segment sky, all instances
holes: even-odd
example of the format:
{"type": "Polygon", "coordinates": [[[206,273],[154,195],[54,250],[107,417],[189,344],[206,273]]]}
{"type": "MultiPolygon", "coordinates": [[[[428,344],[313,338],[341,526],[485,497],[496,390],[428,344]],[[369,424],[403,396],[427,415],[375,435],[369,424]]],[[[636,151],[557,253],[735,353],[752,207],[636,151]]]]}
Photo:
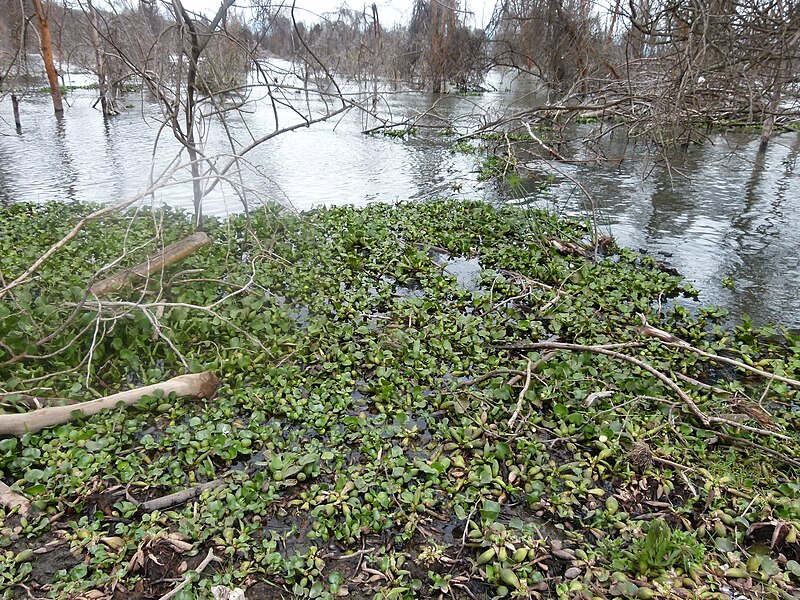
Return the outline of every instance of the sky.
{"type": "MultiPolygon", "coordinates": [[[[373,0],[296,0],[295,13],[299,20],[310,21],[317,21],[319,15],[328,12],[336,11],[344,2],[349,8],[360,11],[371,6],[373,0]]],[[[379,17],[384,26],[390,26],[396,23],[407,23],[411,17],[413,0],[374,0],[378,7],[379,17]]],[[[462,8],[473,12],[475,16],[474,25],[478,27],[485,27],[491,17],[494,4],[493,0],[461,0],[462,8]]],[[[219,0],[182,0],[186,9],[207,12],[214,11],[219,5],[219,0]]],[[[248,0],[238,0],[236,6],[242,6],[249,4],[248,0]]],[[[286,5],[291,5],[291,0],[286,0],[286,5]]],[[[273,5],[278,3],[272,0],[273,5]]]]}

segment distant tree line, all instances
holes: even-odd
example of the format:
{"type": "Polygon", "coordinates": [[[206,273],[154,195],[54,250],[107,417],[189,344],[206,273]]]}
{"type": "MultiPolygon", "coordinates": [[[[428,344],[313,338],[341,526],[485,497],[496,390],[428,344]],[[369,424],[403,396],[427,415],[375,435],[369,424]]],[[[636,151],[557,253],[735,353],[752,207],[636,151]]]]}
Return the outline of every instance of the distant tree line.
{"type": "Polygon", "coordinates": [[[438,92],[477,89],[492,67],[514,71],[538,80],[552,101],[535,108],[535,118],[549,118],[554,113],[623,120],[631,125],[630,134],[649,140],[691,142],[702,138],[702,127],[735,122],[762,125],[765,143],[775,129],[797,123],[798,109],[793,102],[800,79],[800,0],[497,0],[487,30],[473,27],[474,20],[458,0],[415,0],[409,23],[386,27],[375,3],[360,10],[343,7],[309,22],[298,19],[291,4],[260,0],[237,12],[235,0],[219,0],[224,14],[212,31],[193,30],[195,24],[211,24],[211,17],[187,13],[179,3],[162,0],[122,0],[96,7],[88,0],[0,0],[0,71],[3,92],[18,94],[29,88],[34,70],[30,57],[44,45],[41,16],[48,22],[56,72],[68,65],[97,74],[105,114],[117,111],[116,93],[128,80],[143,84],[159,98],[167,82],[192,75],[192,87],[206,92],[233,91],[247,84],[247,74],[269,55],[286,59],[303,81],[327,81],[334,75],[365,84],[386,81],[438,92]],[[203,50],[194,60],[189,52],[183,72],[176,57],[186,52],[187,43],[203,50]]]}

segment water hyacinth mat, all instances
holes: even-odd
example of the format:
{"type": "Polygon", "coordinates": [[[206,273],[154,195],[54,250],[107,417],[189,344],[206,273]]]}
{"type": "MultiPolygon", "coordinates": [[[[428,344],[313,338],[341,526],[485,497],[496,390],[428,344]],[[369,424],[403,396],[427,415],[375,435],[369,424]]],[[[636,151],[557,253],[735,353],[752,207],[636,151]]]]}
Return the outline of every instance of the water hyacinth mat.
{"type": "MultiPolygon", "coordinates": [[[[191,218],[171,210],[127,212],[87,223],[73,240],[0,300],[0,401],[7,416],[31,410],[30,399],[78,403],[189,373],[212,372],[221,380],[215,396],[196,399],[155,392],[130,405],[33,432],[0,438],[0,480],[30,502],[30,509],[0,507],[0,588],[3,598],[214,598],[243,592],[247,598],[797,598],[800,581],[800,472],[799,415],[800,339],[789,332],[723,321],[723,312],[694,302],[698,292],[661,264],[592,235],[591,225],[528,209],[446,200],[323,209],[298,215],[272,207],[204,224],[212,242],[176,265],[100,299],[86,294],[100,269],[106,276],[191,233],[191,218]]],[[[13,281],[94,207],[20,204],[0,207],[0,285],[13,281]]]]}

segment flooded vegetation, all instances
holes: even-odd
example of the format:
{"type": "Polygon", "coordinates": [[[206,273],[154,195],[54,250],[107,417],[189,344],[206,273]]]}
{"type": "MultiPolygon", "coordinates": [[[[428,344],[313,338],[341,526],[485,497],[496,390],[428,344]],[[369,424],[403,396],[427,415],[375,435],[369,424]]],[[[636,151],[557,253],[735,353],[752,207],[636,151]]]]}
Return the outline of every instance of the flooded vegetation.
{"type": "MultiPolygon", "coordinates": [[[[620,162],[598,164],[586,154],[579,140],[564,144],[563,151],[581,162],[574,164],[543,163],[536,157],[523,158],[511,181],[500,170],[486,174],[486,156],[506,153],[506,141],[488,138],[459,143],[457,134],[422,128],[404,139],[362,134],[363,122],[354,112],[335,124],[296,131],[252,152],[249,163],[260,168],[244,170],[243,178],[254,206],[270,198],[303,212],[315,206],[448,197],[528,204],[566,215],[589,218],[593,213],[601,233],[614,236],[622,246],[641,250],[678,270],[699,289],[701,302],[727,309],[734,324],[745,314],[759,323],[800,327],[800,279],[788,275],[797,270],[796,247],[800,246],[796,201],[800,194],[800,175],[797,170],[800,136],[794,132],[782,133],[758,160],[759,135],[746,132],[713,133],[707,145],[694,145],[679,152],[668,166],[654,161],[652,154],[640,153],[623,134],[607,142],[603,151],[620,162]],[[313,153],[315,159],[311,175],[303,157],[313,153]],[[591,194],[588,199],[576,182],[591,194]]],[[[75,91],[69,97],[68,119],[59,124],[49,118],[46,96],[27,101],[31,121],[20,136],[0,136],[0,198],[3,202],[114,201],[134,196],[146,187],[147,175],[139,166],[152,164],[154,174],[166,168],[180,147],[162,140],[153,158],[153,146],[159,131],[158,107],[137,93],[123,97],[133,107],[104,124],[90,105],[95,101],[91,91],[75,91]]],[[[478,110],[512,110],[532,104],[529,87],[495,74],[488,82],[499,90],[476,96],[444,96],[406,92],[390,95],[391,113],[415,118],[435,110],[429,121],[461,122],[478,110]]],[[[192,185],[182,174],[148,198],[145,203],[192,209],[192,185]]],[[[242,210],[242,204],[231,187],[223,183],[203,200],[206,214],[222,217],[242,210]]],[[[231,129],[236,132],[259,126],[261,105],[231,129]]],[[[580,140],[591,132],[593,124],[572,125],[572,138],[580,140]]],[[[0,115],[10,119],[9,106],[0,103],[0,115]]],[[[514,148],[522,151],[531,141],[516,140],[514,148]]],[[[208,143],[214,153],[225,149],[208,143]]]]}
{"type": "Polygon", "coordinates": [[[793,3],[498,2],[479,28],[467,3],[413,0],[405,22],[388,26],[382,6],[314,15],[295,4],[222,2],[196,13],[179,0],[104,3],[0,0],[0,597],[69,599],[416,598],[680,598],[797,600],[800,596],[800,363],[797,198],[800,9],[793,3]]]}
{"type": "MultiPolygon", "coordinates": [[[[299,216],[272,208],[205,224],[212,243],[185,260],[182,269],[96,305],[83,292],[99,265],[121,255],[120,242],[147,251],[157,233],[167,244],[191,231],[191,219],[170,210],[122,214],[85,227],[71,252],[54,256],[42,278],[26,283],[0,304],[2,401],[7,416],[24,409],[30,391],[77,402],[184,371],[218,373],[221,383],[214,398],[194,400],[155,393],[134,405],[1,441],[3,471],[32,502],[28,516],[5,512],[0,572],[9,592],[43,585],[56,598],[100,593],[151,598],[166,593],[211,555],[200,577],[192,577],[181,597],[209,597],[212,585],[247,588],[247,597],[435,597],[441,594],[482,597],[729,597],[742,593],[788,598],[798,579],[800,509],[796,474],[800,463],[797,399],[800,339],[774,336],[747,323],[730,331],[719,326],[713,309],[692,314],[671,299],[695,296],[698,291],[641,254],[611,245],[596,253],[586,221],[562,220],[542,211],[455,200],[321,209],[299,216]],[[188,503],[171,503],[169,493],[198,490],[188,503]]],[[[15,204],[2,209],[3,273],[12,278],[91,209],[78,204],[15,204]]]]}

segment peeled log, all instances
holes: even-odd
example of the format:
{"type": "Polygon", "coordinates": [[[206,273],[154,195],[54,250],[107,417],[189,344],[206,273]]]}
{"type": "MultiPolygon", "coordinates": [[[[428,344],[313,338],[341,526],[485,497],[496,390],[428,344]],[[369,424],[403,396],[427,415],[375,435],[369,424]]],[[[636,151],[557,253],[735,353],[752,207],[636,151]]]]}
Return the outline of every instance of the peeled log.
{"type": "Polygon", "coordinates": [[[83,416],[87,417],[98,413],[105,409],[115,408],[118,404],[132,405],[144,396],[151,395],[157,390],[161,390],[165,395],[173,392],[179,397],[209,398],[214,394],[219,384],[219,378],[212,372],[178,376],[162,383],[156,384],[122,392],[98,399],[68,406],[48,407],[22,414],[0,415],[0,435],[20,436],[28,432],[37,432],[47,427],[68,422],[74,418],[83,416]]]}
{"type": "Polygon", "coordinates": [[[143,263],[95,283],[90,289],[91,293],[99,297],[131,285],[138,279],[142,279],[162,270],[166,267],[182,260],[211,241],[205,232],[197,232],[185,238],[166,247],[143,263]]]}
{"type": "Polygon", "coordinates": [[[24,497],[12,491],[10,487],[1,481],[0,482],[0,504],[10,510],[18,506],[20,507],[19,514],[23,515],[27,514],[30,509],[30,502],[24,497]]]}

